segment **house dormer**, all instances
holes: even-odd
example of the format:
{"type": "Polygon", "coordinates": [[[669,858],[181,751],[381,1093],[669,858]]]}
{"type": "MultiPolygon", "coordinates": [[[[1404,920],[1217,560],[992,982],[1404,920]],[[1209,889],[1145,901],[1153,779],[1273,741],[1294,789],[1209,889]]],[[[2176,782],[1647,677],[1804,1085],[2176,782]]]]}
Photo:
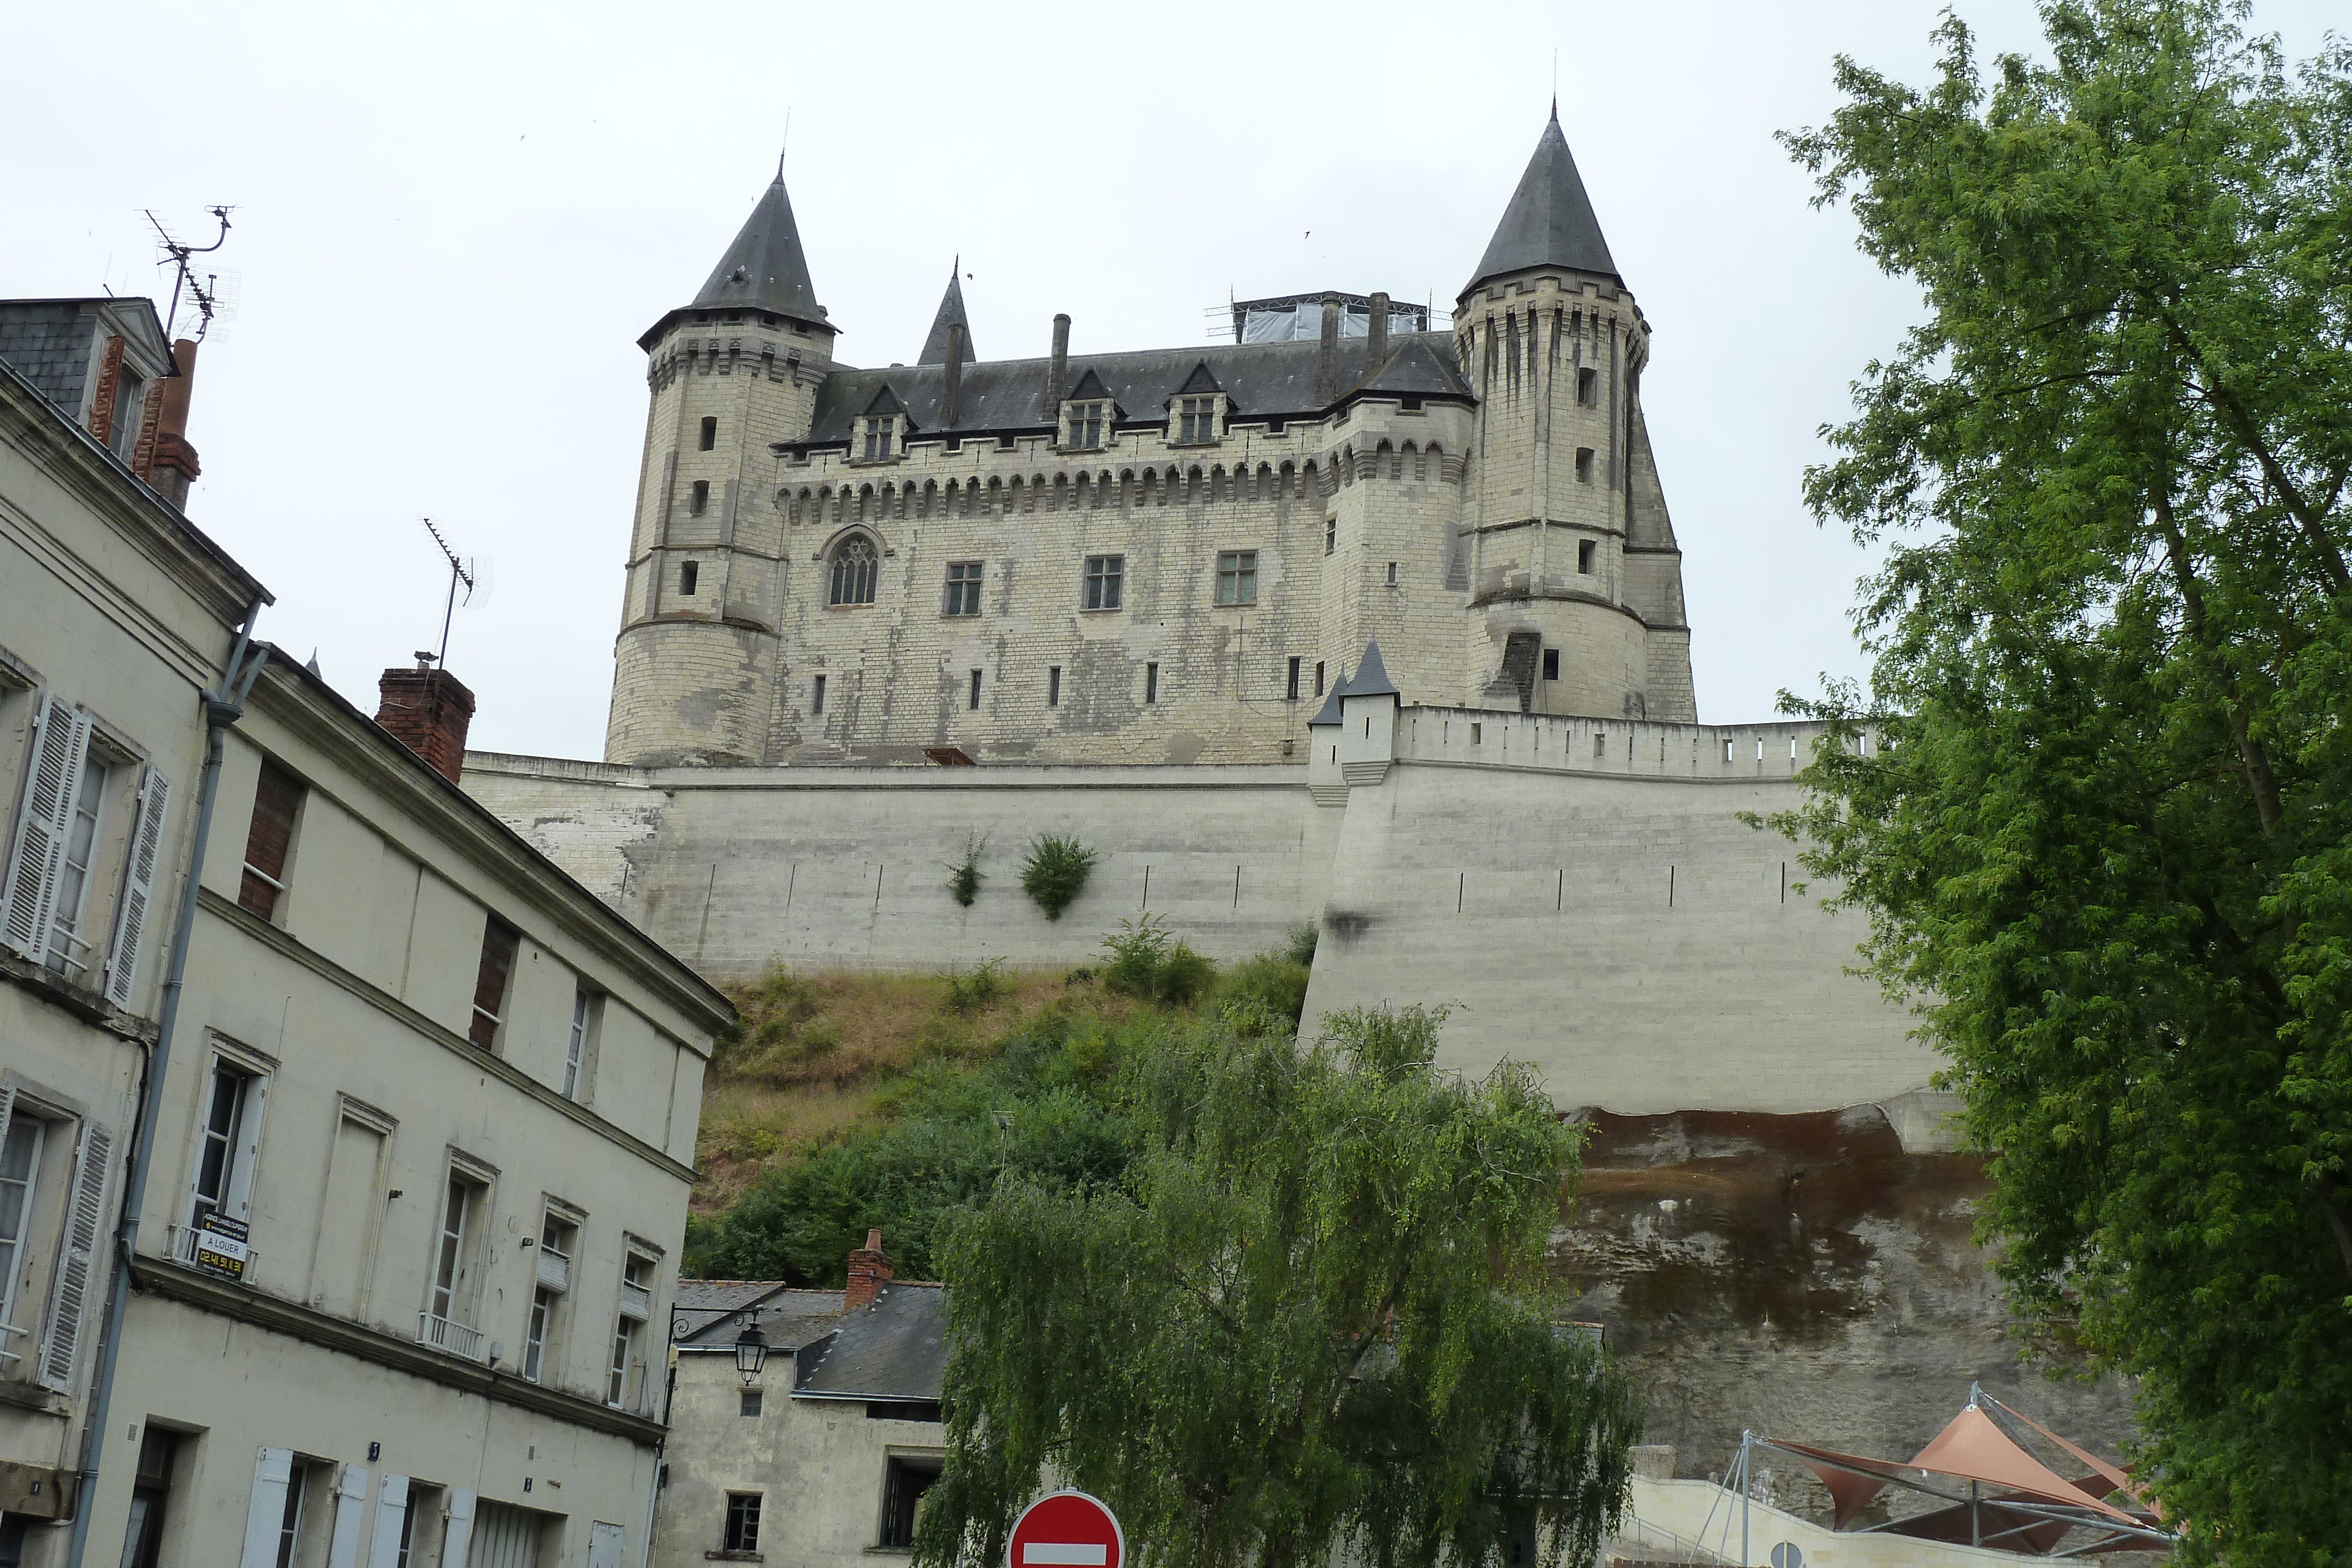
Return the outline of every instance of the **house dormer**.
{"type": "Polygon", "coordinates": [[[1058,435],[1059,450],[1071,452],[1101,450],[1110,444],[1115,422],[1122,412],[1098,375],[1090,367],[1063,401],[1058,435]]]}
{"type": "Polygon", "coordinates": [[[1203,360],[1169,402],[1168,441],[1172,445],[1212,445],[1220,440],[1230,399],[1203,360]]]}
{"type": "Polygon", "coordinates": [[[887,382],[877,392],[858,418],[850,446],[850,461],[856,464],[877,464],[902,460],[910,423],[904,403],[887,382]]]}

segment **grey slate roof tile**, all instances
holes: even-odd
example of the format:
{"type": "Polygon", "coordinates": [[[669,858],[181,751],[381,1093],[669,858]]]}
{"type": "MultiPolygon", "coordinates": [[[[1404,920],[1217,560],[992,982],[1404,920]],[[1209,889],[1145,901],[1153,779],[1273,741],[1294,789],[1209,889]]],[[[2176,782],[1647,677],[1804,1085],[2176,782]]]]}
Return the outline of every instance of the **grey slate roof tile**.
{"type": "Polygon", "coordinates": [[[959,256],[934,321],[918,359],[919,365],[941,365],[945,364],[950,327],[959,323],[965,328],[964,358],[968,363],[977,357],[971,344],[971,329],[961,287],[960,259],[959,256]]]}
{"type": "Polygon", "coordinates": [[[795,1396],[936,1401],[940,1397],[947,1351],[947,1300],[944,1287],[896,1281],[885,1286],[873,1304],[845,1318],[828,1343],[811,1345],[797,1358],[795,1396]]]}
{"type": "Polygon", "coordinates": [[[1617,278],[1617,270],[1558,120],[1556,103],[1553,114],[1465,294],[1493,278],[1541,267],[1560,267],[1617,278]]]}
{"type": "Polygon", "coordinates": [[[743,306],[819,322],[825,320],[824,309],[816,300],[789,197],[780,173],[766,191],[695,299],[693,308],[743,306]]]}

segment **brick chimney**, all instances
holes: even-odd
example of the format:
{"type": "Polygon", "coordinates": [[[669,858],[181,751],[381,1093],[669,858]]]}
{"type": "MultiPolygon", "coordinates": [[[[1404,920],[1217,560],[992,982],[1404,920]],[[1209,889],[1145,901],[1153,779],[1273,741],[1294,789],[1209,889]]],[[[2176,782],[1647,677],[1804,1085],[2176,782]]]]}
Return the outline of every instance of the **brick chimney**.
{"type": "Polygon", "coordinates": [[[453,784],[459,782],[468,728],[477,706],[472,692],[446,671],[431,667],[429,656],[421,656],[417,669],[386,669],[379,679],[380,708],[374,720],[453,784]]]}
{"type": "Polygon", "coordinates": [[[141,475],[159,492],[184,507],[189,486],[201,474],[196,451],[185,438],[197,343],[183,338],[173,344],[173,352],[178,373],[163,383],[161,407],[151,453],[141,475]]]}
{"type": "Polygon", "coordinates": [[[848,1253],[847,1279],[844,1293],[845,1311],[860,1310],[872,1304],[886,1285],[894,1279],[893,1267],[883,1249],[880,1230],[870,1228],[865,1246],[848,1253]]]}

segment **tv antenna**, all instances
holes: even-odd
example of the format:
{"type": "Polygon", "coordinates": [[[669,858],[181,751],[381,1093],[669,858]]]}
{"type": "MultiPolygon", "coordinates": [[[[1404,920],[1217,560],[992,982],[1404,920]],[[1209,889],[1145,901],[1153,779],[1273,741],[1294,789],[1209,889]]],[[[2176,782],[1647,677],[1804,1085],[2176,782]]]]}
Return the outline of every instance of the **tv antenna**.
{"type": "Polygon", "coordinates": [[[164,336],[170,341],[183,290],[189,294],[202,319],[194,336],[201,342],[212,324],[220,303],[217,273],[206,273],[202,283],[197,282],[190,264],[192,256],[217,251],[225,243],[231,225],[228,214],[234,208],[217,204],[209,210],[220,224],[219,233],[212,246],[196,246],[174,240],[150,209],[145,214],[158,233],[172,265],[175,266],[175,278],[171,307],[167,315],[164,336]]]}
{"type": "Polygon", "coordinates": [[[424,517],[421,521],[448,562],[451,574],[447,601],[445,610],[445,624],[438,654],[429,654],[420,650],[417,655],[421,665],[430,661],[446,668],[446,654],[459,584],[464,584],[469,604],[476,584],[475,564],[460,561],[429,517],[424,517]]]}

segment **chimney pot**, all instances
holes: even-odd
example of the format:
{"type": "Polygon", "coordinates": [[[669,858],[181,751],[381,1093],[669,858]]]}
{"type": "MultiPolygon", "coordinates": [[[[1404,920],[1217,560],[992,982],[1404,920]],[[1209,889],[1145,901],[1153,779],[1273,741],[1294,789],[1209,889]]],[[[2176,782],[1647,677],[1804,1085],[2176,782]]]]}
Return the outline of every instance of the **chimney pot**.
{"type": "Polygon", "coordinates": [[[470,722],[477,706],[473,693],[445,670],[430,668],[421,653],[419,669],[386,669],[379,678],[380,707],[374,721],[453,784],[459,782],[470,722]]]}

